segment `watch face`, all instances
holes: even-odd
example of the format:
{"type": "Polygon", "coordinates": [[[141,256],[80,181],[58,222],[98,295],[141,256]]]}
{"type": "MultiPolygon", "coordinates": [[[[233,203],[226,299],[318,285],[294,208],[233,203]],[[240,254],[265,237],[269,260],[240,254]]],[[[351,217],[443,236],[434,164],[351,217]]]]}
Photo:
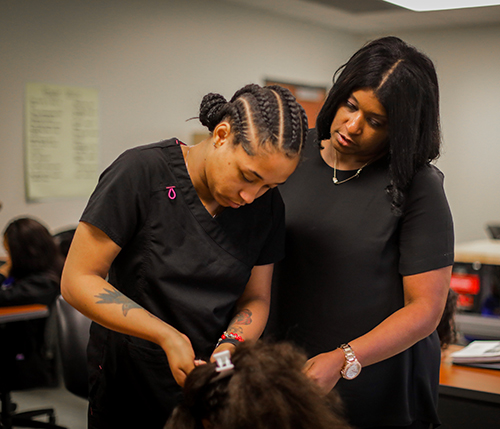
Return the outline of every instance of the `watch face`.
{"type": "Polygon", "coordinates": [[[361,370],[361,366],[358,362],[354,362],[346,367],[345,370],[345,378],[350,380],[355,378],[359,374],[361,370]]]}

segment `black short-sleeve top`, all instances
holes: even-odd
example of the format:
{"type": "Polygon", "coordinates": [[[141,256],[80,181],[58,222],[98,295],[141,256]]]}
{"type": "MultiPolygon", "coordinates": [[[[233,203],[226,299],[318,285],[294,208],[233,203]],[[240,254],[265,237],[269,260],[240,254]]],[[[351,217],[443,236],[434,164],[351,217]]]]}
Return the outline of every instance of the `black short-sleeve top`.
{"type": "MultiPolygon", "coordinates": [[[[127,296],[189,337],[197,356],[205,358],[210,355],[217,340],[229,323],[236,300],[241,296],[254,266],[274,263],[284,256],[284,208],[278,189],[270,190],[251,204],[235,209],[225,208],[215,219],[209,214],[198,197],[187,172],[179,140],[171,139],[127,150],[104,172],[80,219],[104,231],[121,249],[110,269],[109,282],[127,296]]],[[[142,343],[140,339],[130,339],[135,342],[142,343]]]]}
{"type": "MultiPolygon", "coordinates": [[[[304,162],[280,189],[286,208],[286,257],[275,268],[272,307],[268,332],[277,338],[291,340],[303,347],[310,356],[329,351],[366,333],[404,305],[402,277],[453,265],[454,241],[452,218],[443,188],[443,175],[434,165],[426,165],[416,173],[408,190],[402,216],[398,217],[391,212],[391,199],[386,190],[389,183],[388,160],[381,159],[365,167],[357,178],[339,185],[332,184],[333,171],[321,158],[315,131],[311,131],[307,143],[304,162]]],[[[437,335],[433,334],[405,352],[383,362],[364,368],[360,376],[352,381],[341,380],[338,384],[352,422],[358,427],[410,424],[415,418],[437,423],[436,405],[440,358],[440,347],[437,335]]],[[[338,180],[345,180],[356,171],[337,171],[338,180]]]]}

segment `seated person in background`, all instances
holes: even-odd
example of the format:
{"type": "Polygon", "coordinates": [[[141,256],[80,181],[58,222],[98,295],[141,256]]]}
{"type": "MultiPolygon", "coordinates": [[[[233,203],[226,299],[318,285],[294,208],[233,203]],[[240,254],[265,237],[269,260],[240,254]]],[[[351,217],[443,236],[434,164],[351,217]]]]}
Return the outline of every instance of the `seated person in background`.
{"type": "MultiPolygon", "coordinates": [[[[43,304],[49,306],[54,303],[60,292],[60,278],[63,262],[60,252],[47,228],[32,218],[19,218],[12,221],[7,227],[2,238],[7,255],[6,263],[0,267],[0,307],[35,304],[43,304]]],[[[50,386],[56,382],[55,358],[48,344],[46,332],[47,318],[37,319],[0,324],[0,392],[33,387],[50,386]]]]}
{"type": "Polygon", "coordinates": [[[3,235],[3,242],[7,255],[6,263],[0,267],[0,306],[27,305],[36,303],[40,304],[51,305],[60,293],[59,283],[63,264],[63,258],[50,233],[40,222],[30,218],[19,218],[12,221],[7,227],[3,235]]]}
{"type": "Polygon", "coordinates": [[[187,377],[184,388],[184,402],[177,406],[167,423],[165,429],[298,429],[345,429],[350,428],[342,416],[340,400],[334,390],[327,396],[322,396],[314,383],[306,377],[303,372],[306,356],[288,343],[272,344],[257,342],[238,345],[231,357],[231,362],[234,368],[218,371],[221,367],[214,363],[198,366],[187,377]]]}

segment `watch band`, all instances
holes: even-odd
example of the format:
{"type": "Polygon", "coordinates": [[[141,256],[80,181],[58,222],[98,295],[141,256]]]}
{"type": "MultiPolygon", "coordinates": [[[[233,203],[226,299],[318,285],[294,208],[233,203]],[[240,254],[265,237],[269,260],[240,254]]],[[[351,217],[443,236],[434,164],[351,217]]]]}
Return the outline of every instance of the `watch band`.
{"type": "Polygon", "coordinates": [[[357,377],[361,371],[362,368],[361,365],[357,359],[355,354],[353,350],[349,344],[342,344],[339,348],[344,352],[345,362],[341,370],[341,374],[344,379],[351,380],[357,377]]]}
{"type": "Polygon", "coordinates": [[[349,344],[343,344],[339,347],[343,350],[345,357],[346,361],[351,362],[357,360],[355,355],[354,352],[349,344]]]}

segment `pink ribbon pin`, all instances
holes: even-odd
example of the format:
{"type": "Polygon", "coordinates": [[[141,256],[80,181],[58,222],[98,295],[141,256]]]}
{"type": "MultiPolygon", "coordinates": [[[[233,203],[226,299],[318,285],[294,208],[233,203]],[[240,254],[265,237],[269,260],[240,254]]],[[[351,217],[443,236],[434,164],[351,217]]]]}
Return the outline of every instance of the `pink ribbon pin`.
{"type": "Polygon", "coordinates": [[[168,189],[168,197],[172,200],[174,200],[176,197],[175,186],[167,186],[166,189],[168,189]]]}

